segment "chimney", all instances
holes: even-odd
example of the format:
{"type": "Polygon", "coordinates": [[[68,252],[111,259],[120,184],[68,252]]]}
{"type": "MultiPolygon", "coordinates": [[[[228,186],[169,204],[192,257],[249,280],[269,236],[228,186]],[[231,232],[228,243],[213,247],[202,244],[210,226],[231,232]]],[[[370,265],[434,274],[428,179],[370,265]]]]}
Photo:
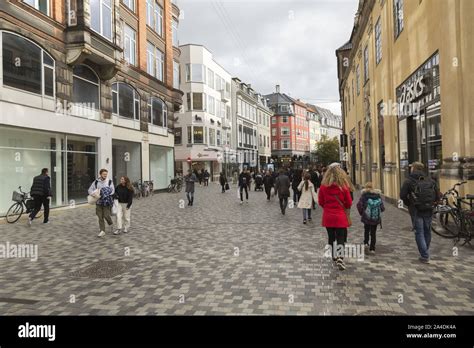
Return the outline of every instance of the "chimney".
{"type": "Polygon", "coordinates": [[[276,93],[280,93],[280,85],[276,85],[276,93]]]}

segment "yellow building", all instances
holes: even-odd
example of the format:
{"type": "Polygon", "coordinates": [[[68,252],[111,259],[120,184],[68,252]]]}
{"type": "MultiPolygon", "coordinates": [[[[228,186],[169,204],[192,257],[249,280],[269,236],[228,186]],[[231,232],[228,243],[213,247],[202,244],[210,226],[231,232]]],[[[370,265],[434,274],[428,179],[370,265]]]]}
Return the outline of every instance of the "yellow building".
{"type": "Polygon", "coordinates": [[[352,33],[348,42],[337,50],[340,97],[343,116],[344,132],[348,137],[345,158],[350,174],[356,184],[361,185],[370,180],[383,191],[388,200],[396,201],[399,197],[400,186],[408,172],[408,164],[414,161],[421,161],[429,168],[429,172],[438,182],[443,192],[457,182],[464,180],[469,182],[463,188],[462,193],[474,193],[474,70],[471,65],[474,60],[474,0],[360,0],[352,33]]]}

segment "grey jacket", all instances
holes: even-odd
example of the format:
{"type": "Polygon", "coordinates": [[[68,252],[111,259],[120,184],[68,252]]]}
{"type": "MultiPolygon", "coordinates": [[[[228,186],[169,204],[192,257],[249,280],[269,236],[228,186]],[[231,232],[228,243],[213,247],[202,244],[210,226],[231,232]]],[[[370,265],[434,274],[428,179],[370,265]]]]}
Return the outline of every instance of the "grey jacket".
{"type": "Polygon", "coordinates": [[[194,193],[195,187],[195,183],[197,180],[197,178],[195,174],[193,173],[184,177],[186,184],[185,192],[190,192],[194,193]]]}
{"type": "Polygon", "coordinates": [[[289,197],[290,195],[290,188],[291,184],[289,178],[286,174],[281,174],[276,178],[275,183],[275,191],[278,192],[279,197],[289,197]]]}

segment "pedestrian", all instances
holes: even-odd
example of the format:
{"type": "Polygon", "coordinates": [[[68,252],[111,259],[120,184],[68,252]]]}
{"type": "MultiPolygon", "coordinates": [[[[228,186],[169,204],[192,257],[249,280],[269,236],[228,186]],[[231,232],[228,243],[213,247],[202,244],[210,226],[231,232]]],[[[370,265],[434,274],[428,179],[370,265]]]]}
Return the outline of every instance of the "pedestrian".
{"type": "Polygon", "coordinates": [[[284,170],[285,169],[280,169],[279,174],[275,181],[275,192],[277,192],[279,197],[281,213],[285,215],[286,208],[288,203],[288,199],[290,195],[290,186],[291,184],[289,178],[286,174],[284,170]]]}
{"type": "Polygon", "coordinates": [[[301,192],[300,197],[298,204],[298,208],[303,209],[303,224],[307,224],[307,221],[312,221],[311,215],[311,211],[313,204],[313,202],[317,200],[316,191],[315,193],[314,185],[311,181],[311,176],[308,172],[304,176],[304,180],[300,182],[298,187],[298,191],[301,192]]]}
{"type": "Polygon", "coordinates": [[[203,174],[204,186],[209,186],[209,180],[210,174],[207,169],[206,169],[203,174]]]}
{"type": "Polygon", "coordinates": [[[420,255],[419,260],[424,263],[430,263],[430,253],[429,249],[431,240],[431,227],[433,212],[433,206],[439,197],[439,191],[436,184],[425,172],[425,167],[423,163],[419,162],[415,162],[410,165],[410,174],[403,184],[400,191],[400,199],[407,205],[415,231],[415,238],[420,255]]]}
{"type": "Polygon", "coordinates": [[[248,193],[250,189],[250,185],[251,179],[250,175],[247,169],[245,167],[242,172],[241,172],[239,176],[238,183],[240,195],[240,204],[243,204],[243,192],[245,189],[246,199],[246,203],[248,203],[249,194],[248,193]]]}
{"type": "Polygon", "coordinates": [[[115,192],[113,183],[111,179],[107,180],[108,174],[108,169],[101,169],[99,172],[99,176],[91,185],[88,190],[89,195],[92,195],[97,189],[100,193],[100,197],[96,203],[96,214],[98,218],[100,230],[98,237],[102,237],[105,236],[105,220],[110,228],[110,232],[114,232],[113,226],[113,222],[111,216],[111,210],[113,203],[113,196],[115,192]]]}
{"type": "Polygon", "coordinates": [[[199,185],[202,186],[203,178],[204,174],[204,170],[202,168],[199,172],[198,170],[198,175],[199,185]]]}
{"type": "Polygon", "coordinates": [[[267,196],[267,201],[270,201],[272,187],[273,189],[275,182],[274,176],[273,178],[271,171],[267,171],[263,179],[264,188],[267,196]]]}
{"type": "Polygon", "coordinates": [[[385,209],[380,190],[373,188],[373,184],[371,182],[367,182],[361,192],[361,195],[357,204],[357,209],[361,217],[361,221],[364,225],[364,244],[366,249],[368,249],[369,253],[375,255],[376,235],[377,226],[382,224],[382,213],[385,209]],[[370,239],[370,245],[368,244],[370,239]]]}
{"type": "Polygon", "coordinates": [[[293,200],[295,204],[299,201],[300,192],[298,191],[298,187],[301,181],[302,181],[303,173],[304,173],[300,166],[299,168],[294,171],[292,175],[292,184],[293,196],[293,200]]]}
{"type": "Polygon", "coordinates": [[[52,195],[51,190],[51,180],[48,168],[43,168],[40,175],[34,177],[32,185],[30,191],[30,195],[33,199],[34,206],[32,211],[29,216],[28,220],[28,224],[31,225],[37,214],[41,209],[43,205],[44,209],[43,223],[49,223],[49,218],[50,200],[52,195]]]}
{"type": "MultiPolygon", "coordinates": [[[[313,182],[315,192],[317,193],[317,191],[320,185],[319,175],[317,171],[315,166],[312,166],[309,172],[310,174],[312,184],[313,182]]],[[[317,200],[313,200],[312,209],[315,210],[316,208],[317,200]]]]}
{"type": "Polygon", "coordinates": [[[222,193],[225,193],[226,191],[226,184],[228,184],[227,178],[224,172],[220,172],[219,181],[220,184],[222,188],[222,193]]]}
{"type": "Polygon", "coordinates": [[[185,179],[186,186],[185,190],[188,201],[188,206],[193,206],[195,187],[195,182],[198,180],[195,174],[190,170],[189,170],[187,175],[186,175],[184,179],[185,179]]]}
{"type": "Polygon", "coordinates": [[[113,234],[118,235],[122,230],[123,225],[123,233],[128,233],[130,227],[131,221],[131,206],[133,202],[134,189],[131,184],[130,179],[126,176],[122,176],[120,179],[120,184],[115,188],[114,198],[118,200],[117,219],[117,228],[113,234]]]}
{"type": "Polygon", "coordinates": [[[350,192],[350,183],[344,171],[338,166],[333,166],[327,168],[320,186],[318,197],[318,203],[323,208],[322,225],[327,230],[329,247],[332,252],[333,260],[340,270],[345,270],[346,268],[340,249],[344,250],[344,246],[347,239],[347,229],[351,223],[349,214],[352,203],[350,192]]]}

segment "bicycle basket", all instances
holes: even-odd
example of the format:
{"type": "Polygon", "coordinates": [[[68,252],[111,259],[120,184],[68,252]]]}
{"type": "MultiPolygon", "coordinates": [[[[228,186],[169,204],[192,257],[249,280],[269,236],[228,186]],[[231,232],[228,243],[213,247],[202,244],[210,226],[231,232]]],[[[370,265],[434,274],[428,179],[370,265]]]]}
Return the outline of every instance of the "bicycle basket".
{"type": "Polygon", "coordinates": [[[24,195],[23,194],[16,191],[13,191],[12,197],[12,201],[18,202],[22,202],[24,197],[24,195]]]}

